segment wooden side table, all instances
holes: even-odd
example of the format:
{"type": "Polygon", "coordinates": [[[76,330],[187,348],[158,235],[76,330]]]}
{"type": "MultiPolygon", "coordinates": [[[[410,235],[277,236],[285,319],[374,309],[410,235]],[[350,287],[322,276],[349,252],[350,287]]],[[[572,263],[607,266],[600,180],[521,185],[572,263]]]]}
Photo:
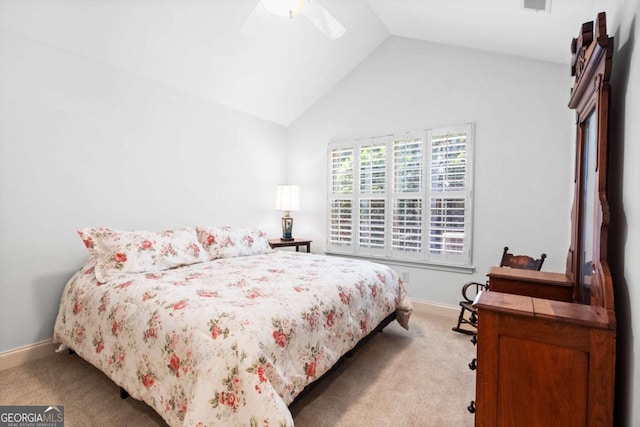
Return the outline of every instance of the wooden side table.
{"type": "Polygon", "coordinates": [[[302,239],[295,238],[295,239],[288,241],[282,240],[278,238],[276,239],[269,239],[269,244],[271,248],[288,247],[295,247],[297,253],[301,245],[306,247],[306,252],[310,252],[310,249],[312,240],[302,239]]]}

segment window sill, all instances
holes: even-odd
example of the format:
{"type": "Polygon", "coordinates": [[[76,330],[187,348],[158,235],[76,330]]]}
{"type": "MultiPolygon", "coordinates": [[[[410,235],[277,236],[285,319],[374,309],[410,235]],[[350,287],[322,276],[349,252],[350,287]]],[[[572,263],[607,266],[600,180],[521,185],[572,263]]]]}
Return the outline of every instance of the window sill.
{"type": "Polygon", "coordinates": [[[398,266],[420,268],[441,271],[446,271],[460,273],[471,274],[475,272],[475,266],[466,266],[424,262],[426,261],[405,260],[381,256],[365,255],[357,255],[348,253],[329,251],[325,251],[325,254],[329,256],[338,256],[347,258],[358,259],[394,265],[398,266]]]}

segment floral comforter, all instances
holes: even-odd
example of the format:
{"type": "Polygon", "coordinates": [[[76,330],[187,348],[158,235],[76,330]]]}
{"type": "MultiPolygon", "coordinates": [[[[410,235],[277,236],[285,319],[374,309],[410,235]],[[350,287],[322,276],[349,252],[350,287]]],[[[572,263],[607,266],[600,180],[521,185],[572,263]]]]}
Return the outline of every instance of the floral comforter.
{"type": "Polygon", "coordinates": [[[303,388],[326,372],[343,355],[396,309],[399,321],[406,329],[411,307],[405,289],[394,271],[380,264],[304,253],[275,251],[269,254],[221,259],[153,273],[126,274],[99,284],[94,273],[95,262],[91,259],[72,277],[64,290],[54,332],[54,341],[66,345],[103,372],[132,396],[149,404],[172,426],[293,426],[293,420],[288,406],[303,388]]]}

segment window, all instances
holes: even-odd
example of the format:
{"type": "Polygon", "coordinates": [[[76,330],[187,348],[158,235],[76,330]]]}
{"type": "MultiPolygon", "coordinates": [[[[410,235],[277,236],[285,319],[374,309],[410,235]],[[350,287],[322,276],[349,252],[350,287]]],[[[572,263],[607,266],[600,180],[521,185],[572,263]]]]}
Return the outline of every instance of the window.
{"type": "Polygon", "coordinates": [[[333,143],[329,147],[329,215],[327,252],[370,256],[437,264],[471,266],[472,182],[473,124],[333,143]]]}

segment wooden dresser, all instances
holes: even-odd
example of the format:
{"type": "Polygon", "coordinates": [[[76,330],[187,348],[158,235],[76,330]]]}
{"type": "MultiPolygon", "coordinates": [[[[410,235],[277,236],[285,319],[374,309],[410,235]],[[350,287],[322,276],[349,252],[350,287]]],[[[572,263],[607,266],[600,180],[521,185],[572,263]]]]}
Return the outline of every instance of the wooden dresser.
{"type": "Polygon", "coordinates": [[[530,296],[568,302],[573,302],[573,284],[567,274],[529,270],[524,270],[496,267],[492,267],[489,274],[490,287],[492,291],[499,292],[505,292],[513,294],[530,296]]]}
{"type": "Polygon", "coordinates": [[[565,273],[555,273],[492,268],[489,277],[489,291],[481,292],[474,302],[477,312],[477,358],[469,366],[476,369],[476,400],[468,409],[475,412],[477,427],[511,426],[518,427],[539,426],[613,426],[616,332],[616,321],[612,279],[607,260],[607,230],[609,223],[609,209],[607,199],[607,159],[611,62],[613,51],[613,38],[607,37],[605,13],[600,13],[596,21],[583,24],[577,38],[572,41],[572,75],[575,79],[568,106],[576,111],[576,130],[574,196],[571,215],[571,239],[565,273]]]}
{"type": "Polygon", "coordinates": [[[476,426],[564,426],[612,426],[613,406],[615,351],[615,324],[611,323],[606,310],[584,305],[489,291],[481,293],[475,304],[478,309],[476,400],[476,426]]]}

